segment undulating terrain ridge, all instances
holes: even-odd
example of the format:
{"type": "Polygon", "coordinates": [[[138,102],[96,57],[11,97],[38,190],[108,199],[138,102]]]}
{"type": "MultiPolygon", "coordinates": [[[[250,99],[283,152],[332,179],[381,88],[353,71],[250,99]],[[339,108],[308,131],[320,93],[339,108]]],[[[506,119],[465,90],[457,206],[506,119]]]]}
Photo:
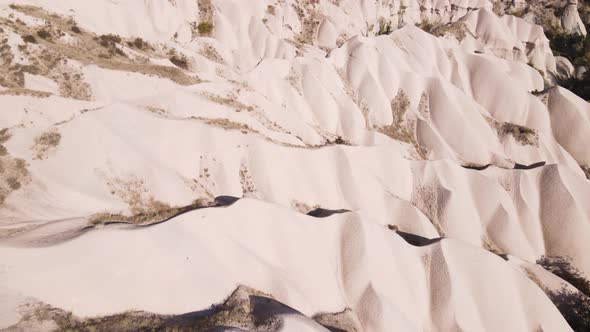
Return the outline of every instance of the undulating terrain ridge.
{"type": "Polygon", "coordinates": [[[575,1],[391,0],[0,0],[0,331],[586,331],[590,330],[590,129],[590,41],[590,4],[575,1]]]}

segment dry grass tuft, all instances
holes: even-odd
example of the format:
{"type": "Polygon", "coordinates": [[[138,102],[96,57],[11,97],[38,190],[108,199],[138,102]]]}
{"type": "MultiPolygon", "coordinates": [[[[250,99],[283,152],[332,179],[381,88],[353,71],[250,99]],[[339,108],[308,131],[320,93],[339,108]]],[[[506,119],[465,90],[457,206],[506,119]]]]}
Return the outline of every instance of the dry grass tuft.
{"type": "Polygon", "coordinates": [[[175,65],[180,68],[187,70],[189,69],[188,60],[183,56],[173,55],[169,60],[175,65]]]}
{"type": "Polygon", "coordinates": [[[30,181],[30,176],[27,168],[27,164],[23,159],[13,158],[3,144],[10,139],[11,135],[7,128],[0,130],[0,205],[3,204],[8,195],[14,191],[18,190],[30,181]]]}
{"type": "Polygon", "coordinates": [[[499,122],[495,120],[490,118],[486,118],[491,126],[495,129],[500,140],[502,141],[508,136],[512,136],[518,144],[522,145],[526,145],[539,146],[539,136],[536,130],[508,122],[499,122]]]}
{"type": "Polygon", "coordinates": [[[395,140],[407,143],[412,145],[418,157],[422,159],[427,159],[428,151],[425,147],[419,144],[416,137],[416,120],[407,118],[407,112],[410,106],[410,101],[406,93],[400,89],[397,94],[391,102],[392,123],[389,125],[379,127],[374,125],[372,128],[395,140]]]}
{"type": "Polygon", "coordinates": [[[46,159],[49,151],[57,147],[61,140],[61,134],[58,132],[52,131],[54,132],[46,132],[35,138],[33,147],[32,148],[35,154],[34,159],[46,159]]]}
{"type": "Polygon", "coordinates": [[[443,227],[438,218],[443,198],[439,191],[439,186],[434,183],[426,185],[419,185],[413,190],[411,203],[427,217],[436,229],[440,237],[445,237],[445,232],[443,227]]]}
{"type": "MultiPolygon", "coordinates": [[[[154,56],[158,58],[165,58],[165,54],[156,54],[151,46],[139,38],[133,40],[125,41],[119,36],[110,34],[99,36],[79,28],[73,20],[49,13],[39,7],[14,5],[14,9],[24,14],[49,22],[43,28],[39,29],[16,23],[6,18],[0,18],[0,25],[22,36],[30,36],[31,43],[34,39],[38,46],[34,48],[29,47],[25,44],[19,47],[29,59],[30,66],[21,66],[11,65],[0,67],[0,85],[10,88],[24,88],[24,72],[50,77],[60,84],[60,94],[67,92],[62,96],[86,100],[90,100],[92,96],[89,85],[81,80],[77,82],[59,80],[54,76],[59,76],[64,73],[69,74],[70,78],[83,75],[67,65],[67,60],[72,59],[84,65],[95,65],[107,69],[134,72],[166,78],[182,85],[189,85],[199,83],[199,79],[188,75],[182,70],[175,67],[152,64],[144,60],[148,56],[154,56]],[[42,30],[53,36],[60,36],[65,31],[72,31],[75,42],[66,42],[56,38],[36,38],[32,35],[47,35],[42,30]],[[147,56],[141,56],[137,59],[129,58],[124,51],[125,47],[123,44],[127,45],[131,44],[137,52],[143,53],[147,56]]],[[[5,64],[13,63],[13,53],[0,44],[0,56],[5,64]]]]}

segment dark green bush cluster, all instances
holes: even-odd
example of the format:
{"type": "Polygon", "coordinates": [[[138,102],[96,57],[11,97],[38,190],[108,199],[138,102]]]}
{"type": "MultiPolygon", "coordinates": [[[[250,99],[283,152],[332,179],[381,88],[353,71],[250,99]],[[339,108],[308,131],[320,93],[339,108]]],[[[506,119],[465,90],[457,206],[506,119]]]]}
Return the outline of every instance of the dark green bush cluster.
{"type": "MultiPolygon", "coordinates": [[[[554,55],[566,57],[576,66],[586,66],[590,71],[590,36],[573,36],[562,33],[557,29],[551,29],[545,32],[550,41],[550,45],[554,55]]],[[[583,77],[573,77],[558,83],[563,87],[571,91],[585,100],[590,100],[590,75],[587,71],[583,77]]]]}
{"type": "Polygon", "coordinates": [[[23,40],[28,43],[37,43],[37,42],[36,38],[32,35],[27,35],[23,37],[23,40]]]}
{"type": "Polygon", "coordinates": [[[46,39],[51,39],[51,33],[45,29],[40,29],[42,30],[37,31],[37,36],[43,39],[48,40],[46,39]]]}
{"type": "Polygon", "coordinates": [[[568,58],[574,65],[581,65],[590,66],[590,36],[578,36],[562,34],[558,34],[554,35],[555,32],[551,31],[547,31],[547,36],[550,40],[550,45],[554,55],[568,58]]]}
{"type": "Polygon", "coordinates": [[[197,25],[197,29],[200,35],[207,35],[211,33],[213,29],[213,24],[209,22],[202,22],[197,25]]]}
{"type": "Polygon", "coordinates": [[[590,283],[578,269],[572,265],[571,259],[567,257],[549,256],[543,256],[536,262],[541,266],[567,282],[576,288],[579,292],[573,291],[565,287],[555,291],[551,290],[547,291],[547,294],[574,331],[590,331],[590,283]]]}
{"type": "Polygon", "coordinates": [[[122,38],[117,35],[110,34],[106,35],[102,35],[98,37],[93,38],[98,41],[100,45],[108,50],[110,54],[108,55],[111,56],[117,54],[123,56],[125,56],[125,54],[121,49],[117,47],[117,44],[119,44],[122,42],[122,38]]]}

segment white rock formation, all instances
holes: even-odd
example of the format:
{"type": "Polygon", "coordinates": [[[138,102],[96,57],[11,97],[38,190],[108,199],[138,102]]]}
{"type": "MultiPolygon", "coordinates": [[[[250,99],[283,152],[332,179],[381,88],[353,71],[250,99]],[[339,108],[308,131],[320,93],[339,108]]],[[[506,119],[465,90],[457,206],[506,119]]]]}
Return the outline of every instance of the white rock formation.
{"type": "Polygon", "coordinates": [[[567,33],[577,35],[585,36],[587,33],[585,26],[580,17],[577,6],[578,0],[568,0],[568,2],[564,9],[561,19],[562,27],[567,33]]]}
{"type": "Polygon", "coordinates": [[[555,56],[556,66],[556,73],[560,79],[567,79],[573,77],[575,74],[575,69],[571,62],[567,59],[567,58],[559,56],[555,56]]]}
{"type": "Polygon", "coordinates": [[[563,287],[582,297],[581,290],[535,263],[542,256],[571,257],[571,265],[590,277],[590,174],[590,149],[590,104],[562,87],[545,88],[546,81],[565,67],[554,57],[541,27],[511,15],[497,16],[488,0],[428,1],[286,0],[282,1],[194,0],[146,1],[0,0],[0,175],[0,330],[74,329],[88,318],[139,310],[160,315],[165,324],[192,324],[193,329],[226,326],[244,330],[322,331],[329,327],[349,331],[571,331],[549,292],[563,287]],[[167,318],[199,310],[202,315],[180,316],[195,322],[167,318]]]}

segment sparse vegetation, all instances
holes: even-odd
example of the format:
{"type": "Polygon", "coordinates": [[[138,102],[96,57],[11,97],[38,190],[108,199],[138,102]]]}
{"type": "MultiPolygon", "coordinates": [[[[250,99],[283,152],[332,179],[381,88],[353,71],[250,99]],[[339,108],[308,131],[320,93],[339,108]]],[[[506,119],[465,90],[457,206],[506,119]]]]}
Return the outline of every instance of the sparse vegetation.
{"type": "Polygon", "coordinates": [[[431,33],[432,33],[434,26],[434,24],[426,20],[422,20],[420,23],[419,23],[415,25],[426,32],[431,33]]]}
{"type": "Polygon", "coordinates": [[[30,43],[37,43],[37,42],[36,38],[32,35],[26,35],[22,37],[25,42],[30,43]]]}
{"type": "Polygon", "coordinates": [[[571,258],[567,257],[553,256],[543,256],[536,262],[541,266],[567,282],[580,292],[576,292],[564,286],[558,290],[546,290],[547,294],[574,331],[578,331],[582,332],[590,331],[590,281],[587,280],[580,270],[573,266],[571,258]]]}
{"type": "Polygon", "coordinates": [[[132,43],[133,46],[139,49],[143,49],[144,47],[148,46],[147,42],[146,42],[141,38],[138,37],[137,39],[136,37],[132,43]]]}
{"type": "MultiPolygon", "coordinates": [[[[585,66],[590,70],[590,36],[584,36],[570,35],[566,34],[559,29],[555,28],[546,30],[546,34],[550,41],[550,45],[554,55],[565,57],[570,60],[573,65],[578,66],[585,66]]],[[[587,71],[582,77],[572,77],[559,82],[561,86],[571,91],[585,100],[590,100],[590,76],[587,71]]]]}
{"type": "Polygon", "coordinates": [[[61,138],[61,134],[57,132],[46,132],[35,138],[35,143],[33,147],[33,151],[35,152],[35,159],[45,159],[49,150],[54,148],[60,144],[61,138]]]}
{"type": "Polygon", "coordinates": [[[587,296],[590,296],[590,281],[587,280],[581,271],[574,266],[571,258],[558,256],[543,256],[535,262],[543,267],[543,268],[559,277],[569,283],[581,292],[587,296]]]}
{"type": "Polygon", "coordinates": [[[40,29],[42,30],[37,31],[37,36],[41,38],[46,40],[51,39],[52,35],[51,34],[48,30],[44,29],[40,29]]]}
{"type": "Polygon", "coordinates": [[[548,296],[558,309],[570,326],[575,332],[585,332],[590,331],[590,297],[584,295],[569,289],[564,286],[560,289],[555,291],[547,291],[548,296]]]}
{"type": "Polygon", "coordinates": [[[327,139],[323,146],[336,145],[351,145],[350,142],[344,139],[340,136],[335,137],[337,138],[331,139],[327,139]]]}
{"type": "Polygon", "coordinates": [[[94,225],[113,223],[118,223],[122,222],[127,223],[144,225],[161,222],[190,211],[201,208],[213,206],[213,203],[203,199],[197,199],[190,204],[185,206],[176,207],[172,207],[164,203],[156,202],[149,209],[140,211],[132,215],[127,215],[108,213],[101,213],[93,215],[89,219],[89,224],[94,225]]]}
{"type": "Polygon", "coordinates": [[[427,184],[419,184],[414,190],[412,194],[411,203],[427,217],[435,228],[441,238],[447,236],[444,228],[439,219],[439,215],[442,197],[439,192],[440,188],[439,183],[431,183],[427,184]]]}
{"type": "Polygon", "coordinates": [[[393,32],[392,23],[383,19],[382,18],[379,22],[379,29],[376,34],[377,35],[388,35],[392,33],[393,32]]]}
{"type": "Polygon", "coordinates": [[[172,63],[178,67],[183,69],[188,70],[189,67],[187,59],[184,57],[176,55],[174,55],[169,58],[169,59],[172,63]]]}
{"type": "Polygon", "coordinates": [[[200,35],[209,35],[213,30],[213,24],[209,22],[201,22],[197,25],[197,29],[200,35]]]}
{"type": "Polygon", "coordinates": [[[106,34],[108,35],[99,35],[100,43],[103,47],[108,47],[116,44],[121,43],[122,40],[120,36],[111,34],[106,34]]]}
{"type": "Polygon", "coordinates": [[[527,13],[527,7],[519,9],[515,10],[514,10],[508,13],[511,15],[521,18],[527,13]]]}
{"type": "Polygon", "coordinates": [[[400,89],[397,94],[391,102],[392,121],[391,125],[379,126],[374,125],[372,128],[395,140],[410,144],[414,147],[415,152],[419,158],[426,159],[428,152],[426,148],[418,143],[416,136],[416,120],[407,117],[407,112],[410,106],[410,100],[404,90],[400,89]]]}
{"type": "Polygon", "coordinates": [[[121,37],[117,35],[110,34],[106,35],[102,35],[94,38],[99,42],[100,45],[108,50],[108,54],[103,54],[105,58],[109,58],[117,54],[121,56],[125,56],[125,54],[118,46],[122,41],[121,37]]]}
{"type": "Polygon", "coordinates": [[[272,16],[276,15],[276,10],[274,6],[272,5],[268,5],[266,9],[266,12],[270,15],[274,15],[272,16]]]}
{"type": "Polygon", "coordinates": [[[410,101],[407,95],[403,90],[399,90],[396,96],[391,102],[392,121],[391,125],[378,128],[380,132],[381,132],[392,138],[403,142],[410,143],[414,140],[415,123],[410,120],[406,120],[406,113],[408,110],[410,105],[410,101]]]}
{"type": "MultiPolygon", "coordinates": [[[[3,145],[1,145],[3,152],[0,156],[0,204],[2,204],[11,192],[19,189],[30,180],[29,173],[27,169],[27,164],[24,160],[12,157],[8,152],[3,145]]],[[[0,144],[3,143],[10,138],[10,133],[5,129],[0,132],[0,144]]]]}
{"type": "Polygon", "coordinates": [[[230,328],[242,331],[277,331],[281,325],[281,319],[271,314],[274,308],[278,308],[279,312],[292,313],[298,313],[293,309],[275,300],[269,295],[245,286],[239,286],[223,303],[212,305],[209,309],[177,315],[164,315],[141,311],[129,311],[113,315],[88,318],[80,318],[75,316],[70,312],[42,303],[29,304],[30,309],[24,314],[19,322],[6,330],[11,331],[22,331],[35,330],[39,326],[56,326],[56,331],[94,331],[98,332],[117,331],[185,331],[189,332],[226,330],[230,328]]]}
{"type": "Polygon", "coordinates": [[[515,140],[523,145],[538,145],[538,136],[537,132],[533,129],[523,126],[517,125],[512,123],[504,122],[501,126],[499,130],[499,135],[502,136],[511,135],[515,140]]]}
{"type": "Polygon", "coordinates": [[[538,146],[539,142],[539,136],[536,130],[523,126],[508,122],[500,122],[495,120],[491,118],[486,118],[491,126],[496,129],[497,134],[499,139],[502,140],[508,136],[512,136],[518,144],[527,145],[538,146]]]}

